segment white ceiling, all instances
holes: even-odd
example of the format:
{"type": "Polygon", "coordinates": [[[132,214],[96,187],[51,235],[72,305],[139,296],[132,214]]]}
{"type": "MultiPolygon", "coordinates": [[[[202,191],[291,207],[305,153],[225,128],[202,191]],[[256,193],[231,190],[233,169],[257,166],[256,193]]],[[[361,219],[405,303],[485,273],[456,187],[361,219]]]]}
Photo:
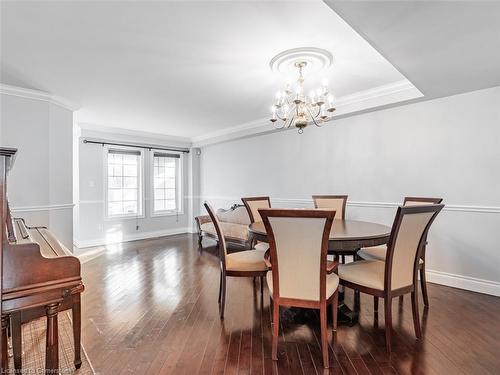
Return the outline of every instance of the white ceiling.
{"type": "Polygon", "coordinates": [[[337,1],[325,0],[327,4],[390,61],[424,94],[426,99],[452,95],[500,85],[500,1],[360,1],[337,1]]]}
{"type": "Polygon", "coordinates": [[[42,90],[65,98],[81,106],[76,116],[80,122],[186,137],[197,137],[268,116],[270,103],[281,83],[269,68],[269,60],[276,54],[286,49],[307,46],[325,48],[334,54],[334,63],[328,74],[331,87],[337,98],[402,81],[406,78],[361,37],[322,1],[310,0],[299,2],[274,1],[196,2],[124,2],[110,1],[88,2],[25,2],[1,2],[1,83],[42,90]]]}

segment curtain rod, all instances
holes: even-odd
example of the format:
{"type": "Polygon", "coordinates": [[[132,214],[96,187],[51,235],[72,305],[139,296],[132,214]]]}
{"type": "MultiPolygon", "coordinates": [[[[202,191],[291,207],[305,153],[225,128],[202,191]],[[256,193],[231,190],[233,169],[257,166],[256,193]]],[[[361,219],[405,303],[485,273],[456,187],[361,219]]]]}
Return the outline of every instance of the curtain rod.
{"type": "Polygon", "coordinates": [[[175,152],[190,153],[189,149],[183,148],[164,147],[152,145],[138,144],[115,143],[113,142],[100,141],[85,139],[84,138],[83,143],[88,144],[86,143],[93,144],[98,144],[103,146],[106,145],[121,146],[139,148],[152,150],[156,150],[171,151],[175,152]]]}

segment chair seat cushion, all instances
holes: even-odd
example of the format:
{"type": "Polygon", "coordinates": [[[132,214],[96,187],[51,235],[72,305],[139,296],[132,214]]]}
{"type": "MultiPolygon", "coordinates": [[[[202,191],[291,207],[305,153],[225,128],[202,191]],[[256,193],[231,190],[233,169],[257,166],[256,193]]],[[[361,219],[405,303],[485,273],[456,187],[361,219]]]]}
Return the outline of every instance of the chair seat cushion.
{"type": "MultiPolygon", "coordinates": [[[[376,247],[364,248],[360,250],[357,254],[362,258],[366,260],[376,260],[385,261],[386,254],[387,250],[386,246],[381,246],[383,247],[376,247]]],[[[423,264],[424,262],[421,258],[418,263],[423,264]]]]}
{"type": "MultiPolygon", "coordinates": [[[[326,274],[326,299],[330,298],[335,292],[337,290],[339,283],[339,277],[334,273],[330,274],[326,274]]],[[[273,280],[272,271],[268,271],[266,277],[266,279],[270,294],[273,295],[273,280]]]]}
{"type": "MultiPolygon", "coordinates": [[[[248,226],[243,224],[220,222],[222,231],[226,239],[229,238],[246,241],[248,240],[248,226]]],[[[201,230],[214,236],[216,236],[216,232],[214,224],[211,222],[205,223],[200,226],[201,230]]]]}
{"type": "Polygon", "coordinates": [[[229,254],[226,257],[226,270],[231,271],[267,271],[267,266],[264,259],[265,250],[247,250],[229,254]]]}
{"type": "Polygon", "coordinates": [[[352,283],[379,290],[384,290],[384,280],[385,262],[374,260],[366,260],[343,264],[338,265],[338,274],[341,280],[344,280],[352,283]]]}
{"type": "Polygon", "coordinates": [[[257,243],[254,247],[258,250],[262,250],[267,251],[269,248],[269,244],[265,242],[261,242],[257,243]]]}

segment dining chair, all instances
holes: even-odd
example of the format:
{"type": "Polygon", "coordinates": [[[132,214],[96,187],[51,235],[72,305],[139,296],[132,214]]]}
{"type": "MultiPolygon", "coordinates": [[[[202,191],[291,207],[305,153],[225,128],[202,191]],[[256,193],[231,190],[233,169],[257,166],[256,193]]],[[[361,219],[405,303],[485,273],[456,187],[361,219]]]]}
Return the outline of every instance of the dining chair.
{"type": "Polygon", "coordinates": [[[260,208],[259,213],[263,220],[269,240],[270,246],[269,256],[266,260],[271,268],[266,277],[271,298],[272,320],[272,359],[277,360],[277,351],[279,328],[279,306],[291,306],[305,308],[319,309],[320,315],[321,339],[323,362],[325,368],[329,367],[328,351],[327,306],[331,304],[333,315],[333,330],[336,331],[337,323],[338,292],[339,278],[334,272],[338,262],[327,263],[328,242],[335,213],[333,210],[269,209],[260,208]]]}
{"type": "MultiPolygon", "coordinates": [[[[429,305],[429,301],[427,289],[425,267],[425,259],[427,239],[426,237],[422,245],[423,248],[419,262],[419,273],[424,304],[427,308],[429,305]]],[[[360,258],[367,260],[378,260],[385,261],[387,246],[381,247],[373,247],[361,249],[357,254],[360,258]]],[[[441,198],[419,197],[405,197],[402,205],[407,206],[435,204],[440,204],[443,199],[441,198]]],[[[378,307],[376,300],[374,300],[374,305],[375,311],[377,311],[378,307]]],[[[399,299],[403,299],[402,295],[399,299]]]]}
{"type": "MultiPolygon", "coordinates": [[[[261,222],[262,219],[258,211],[261,208],[271,208],[271,204],[270,199],[267,195],[262,197],[249,197],[241,198],[243,203],[247,210],[251,223],[257,222],[261,222]]],[[[265,242],[260,242],[256,243],[252,243],[252,246],[259,250],[265,250],[269,249],[269,244],[265,242]]]]}
{"type": "Polygon", "coordinates": [[[336,211],[336,219],[340,219],[345,220],[346,203],[349,195],[312,195],[313,202],[315,208],[326,209],[331,209],[336,211]]]}
{"type": "MultiPolygon", "coordinates": [[[[346,206],[348,195],[312,195],[313,202],[316,209],[331,209],[336,211],[336,219],[346,220],[345,219],[346,206]]],[[[340,258],[342,263],[345,264],[345,255],[341,255],[340,258]]]]}
{"type": "Polygon", "coordinates": [[[261,289],[261,294],[263,294],[264,277],[266,276],[268,270],[267,265],[264,259],[265,250],[247,250],[228,254],[224,234],[218,218],[213,209],[206,201],[204,205],[215,227],[218,239],[218,246],[220,265],[220,280],[218,301],[219,305],[220,318],[223,319],[224,315],[226,295],[226,277],[260,277],[261,289]]]}
{"type": "Polygon", "coordinates": [[[387,254],[384,262],[377,260],[366,260],[354,262],[338,266],[338,274],[340,278],[340,284],[353,289],[374,296],[378,306],[378,297],[384,298],[385,325],[386,349],[389,354],[391,351],[392,307],[392,298],[409,293],[411,293],[413,321],[416,337],[421,339],[421,332],[418,309],[418,299],[417,295],[418,283],[417,277],[421,255],[425,241],[430,227],[435,218],[445,205],[439,204],[431,204],[429,205],[410,205],[398,207],[387,246],[387,254]]]}

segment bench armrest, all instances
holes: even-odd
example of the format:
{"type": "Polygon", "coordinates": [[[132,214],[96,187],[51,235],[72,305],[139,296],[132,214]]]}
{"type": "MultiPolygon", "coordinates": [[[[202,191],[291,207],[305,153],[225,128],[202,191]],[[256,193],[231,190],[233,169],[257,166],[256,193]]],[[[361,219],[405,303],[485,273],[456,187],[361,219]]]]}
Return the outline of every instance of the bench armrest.
{"type": "Polygon", "coordinates": [[[195,221],[197,225],[198,232],[201,232],[201,225],[211,222],[210,216],[208,215],[201,215],[203,216],[199,216],[195,217],[195,221]]]}

